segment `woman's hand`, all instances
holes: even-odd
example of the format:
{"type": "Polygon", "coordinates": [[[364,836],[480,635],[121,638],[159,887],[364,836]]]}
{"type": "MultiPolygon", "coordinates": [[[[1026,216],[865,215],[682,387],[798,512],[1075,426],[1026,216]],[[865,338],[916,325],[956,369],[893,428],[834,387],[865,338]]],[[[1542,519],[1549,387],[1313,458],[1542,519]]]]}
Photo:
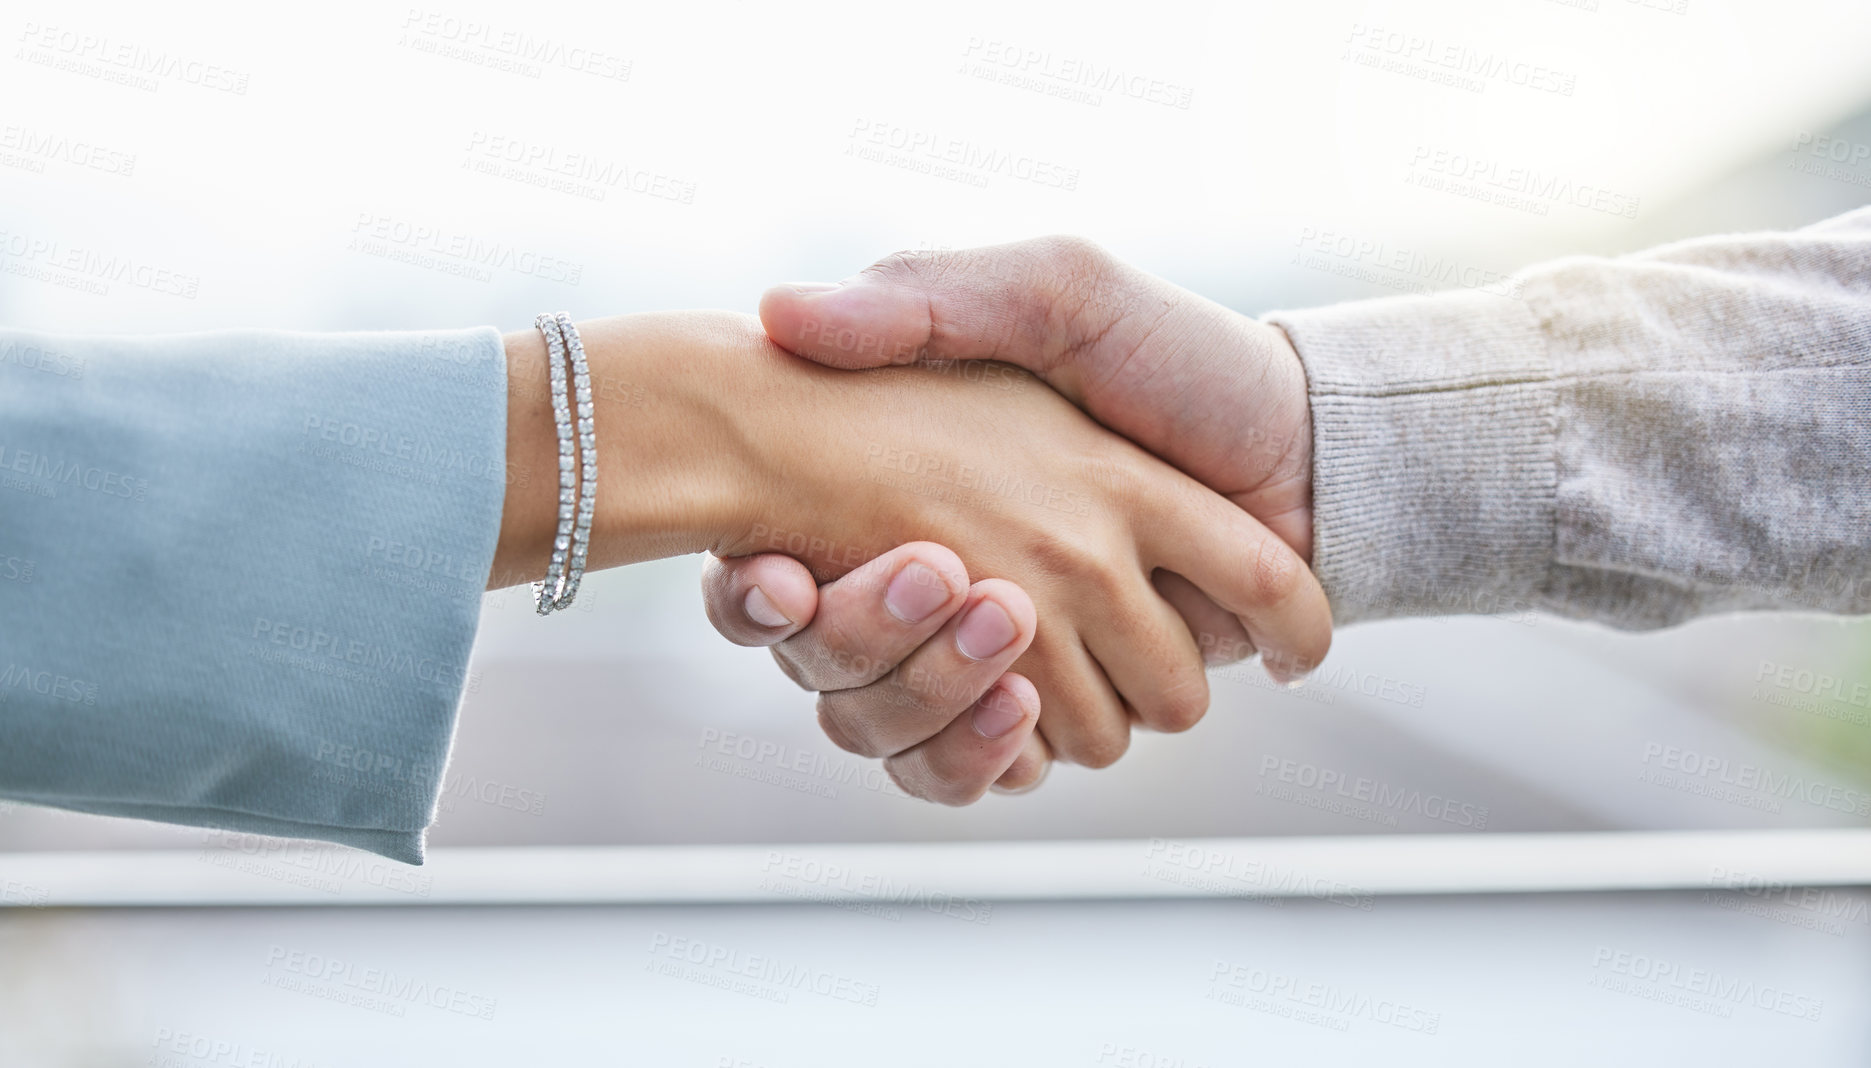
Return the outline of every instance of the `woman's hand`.
{"type": "MultiPolygon", "coordinates": [[[[1000,365],[884,368],[855,375],[799,361],[773,345],[753,318],[712,312],[604,319],[581,326],[593,365],[604,476],[591,556],[593,567],[705,549],[727,557],[777,550],[800,558],[820,581],[840,577],[903,543],[927,540],[955,549],[975,577],[1010,580],[1030,594],[1037,622],[1004,587],[969,590],[947,641],[927,642],[929,693],[905,686],[902,715],[840,719],[837,691],[821,698],[821,712],[839,745],[896,762],[957,720],[934,687],[971,663],[986,677],[1009,658],[1036,690],[1047,712],[1007,778],[1011,786],[1042,772],[1049,750],[1070,761],[1104,767],[1125,751],[1132,717],[1158,730],[1184,730],[1205,712],[1208,694],[1200,652],[1187,624],[1150,584],[1157,569],[1181,575],[1245,623],[1257,648],[1307,669],[1329,646],[1330,619],[1323,593],[1294,552],[1238,508],[1092,421],[1026,373],[1000,365]]],[[[528,579],[542,572],[555,513],[550,479],[540,478],[539,517],[509,516],[495,571],[528,579]]],[[[510,426],[510,459],[523,471],[555,460],[549,408],[518,397],[510,426]]],[[[516,389],[544,391],[543,344],[536,369],[515,361],[516,389]]],[[[964,593],[958,569],[939,568],[945,606],[964,593]]],[[[1017,678],[1002,690],[1023,709],[1031,696],[1017,678]]]]}

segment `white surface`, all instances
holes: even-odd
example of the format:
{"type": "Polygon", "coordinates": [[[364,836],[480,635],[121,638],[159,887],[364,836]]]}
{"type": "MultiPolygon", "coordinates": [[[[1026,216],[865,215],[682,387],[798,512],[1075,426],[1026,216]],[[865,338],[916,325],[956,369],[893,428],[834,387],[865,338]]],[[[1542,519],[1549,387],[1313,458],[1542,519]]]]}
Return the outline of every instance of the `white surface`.
{"type": "Polygon", "coordinates": [[[1863,1010],[1871,978],[1864,894],[1839,892],[1800,904],[1706,893],[1379,899],[1368,911],[1321,902],[1002,903],[969,919],[916,907],[877,912],[798,905],[479,909],[13,911],[0,914],[0,1062],[10,1068],[331,1068],[462,1068],[617,1064],[677,1068],[954,1068],[958,1066],[1204,1068],[1238,1065],[1475,1066],[1857,1066],[1871,1062],[1863,1010]],[[662,974],[675,946],[697,946],[702,962],[662,974]],[[430,1006],[428,996],[491,1012],[491,1020],[430,1006]],[[1622,973],[1668,965],[1672,979],[1642,982],[1622,973]],[[747,971],[768,977],[738,993],[708,983],[742,981],[747,971]],[[1723,991],[1678,1005],[1690,984],[1723,991]],[[874,1006],[838,999],[843,991],[876,996],[874,1006]],[[806,977],[802,988],[774,978],[788,971],[806,977]],[[200,1058],[173,1050],[199,1041],[200,1058]]]}
{"type": "Polygon", "coordinates": [[[1309,898],[1365,906],[1377,895],[1685,888],[1760,890],[1776,887],[1871,884],[1871,830],[1444,836],[1440,835],[1053,842],[453,849],[437,851],[418,869],[355,851],[252,836],[227,836],[196,851],[0,854],[0,902],[24,907],[67,906],[394,904],[740,903],[806,900],[870,907],[907,901],[1058,900],[1213,897],[1309,898]]]}

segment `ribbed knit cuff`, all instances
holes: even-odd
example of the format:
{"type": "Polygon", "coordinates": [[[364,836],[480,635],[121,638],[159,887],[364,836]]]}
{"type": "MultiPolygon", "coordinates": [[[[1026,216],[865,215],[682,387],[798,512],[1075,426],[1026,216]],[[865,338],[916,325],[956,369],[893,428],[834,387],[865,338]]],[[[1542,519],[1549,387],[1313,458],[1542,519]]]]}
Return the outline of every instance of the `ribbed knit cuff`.
{"type": "Polygon", "coordinates": [[[1313,431],[1314,569],[1331,599],[1336,622],[1423,615],[1524,613],[1533,607],[1553,561],[1556,515],[1556,397],[1547,343],[1539,323],[1524,299],[1486,292],[1460,291],[1362,301],[1267,316],[1290,336],[1307,372],[1313,431]]]}

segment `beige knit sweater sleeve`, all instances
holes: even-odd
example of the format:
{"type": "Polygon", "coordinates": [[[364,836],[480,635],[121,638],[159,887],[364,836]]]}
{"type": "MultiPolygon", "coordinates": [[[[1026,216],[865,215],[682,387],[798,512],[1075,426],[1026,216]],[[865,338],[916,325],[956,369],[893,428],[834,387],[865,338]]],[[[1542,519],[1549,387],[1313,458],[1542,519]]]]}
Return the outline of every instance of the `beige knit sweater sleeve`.
{"type": "Polygon", "coordinates": [[[1471,291],[1370,300],[1269,316],[1287,331],[1307,368],[1314,434],[1315,566],[1340,621],[1432,614],[1549,612],[1634,628],[1659,627],[1715,612],[1764,609],[1871,614],[1871,207],[1799,231],[1710,237],[1616,258],[1568,258],[1517,274],[1510,296],[1471,291]]]}

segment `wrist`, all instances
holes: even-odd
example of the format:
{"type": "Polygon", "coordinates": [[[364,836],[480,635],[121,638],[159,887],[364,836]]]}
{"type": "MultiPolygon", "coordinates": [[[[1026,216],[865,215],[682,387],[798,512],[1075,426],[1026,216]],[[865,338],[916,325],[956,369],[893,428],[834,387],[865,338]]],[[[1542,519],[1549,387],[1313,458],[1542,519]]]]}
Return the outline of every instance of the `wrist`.
{"type": "Polygon", "coordinates": [[[1231,323],[1214,349],[1220,355],[1208,366],[1218,401],[1210,407],[1229,430],[1222,450],[1228,461],[1203,480],[1255,517],[1310,565],[1314,538],[1314,432],[1307,369],[1286,332],[1278,325],[1229,312],[1231,323]]]}
{"type": "MultiPolygon", "coordinates": [[[[591,320],[577,324],[590,364],[600,474],[587,568],[593,570],[705,550],[722,541],[741,519],[745,496],[743,451],[713,375],[706,342],[697,343],[695,324],[682,315],[640,315],[591,320]]],[[[558,459],[545,342],[537,329],[508,333],[503,339],[508,361],[508,475],[500,538],[490,581],[491,589],[542,579],[558,524],[558,459]]]]}
{"type": "Polygon", "coordinates": [[[1289,416],[1285,421],[1291,428],[1284,453],[1274,465],[1275,477],[1286,484],[1292,504],[1283,536],[1309,566],[1313,550],[1313,461],[1314,441],[1310,396],[1304,364],[1288,333],[1278,324],[1264,324],[1269,352],[1268,360],[1290,372],[1269,377],[1283,383],[1288,396],[1289,416]]]}

